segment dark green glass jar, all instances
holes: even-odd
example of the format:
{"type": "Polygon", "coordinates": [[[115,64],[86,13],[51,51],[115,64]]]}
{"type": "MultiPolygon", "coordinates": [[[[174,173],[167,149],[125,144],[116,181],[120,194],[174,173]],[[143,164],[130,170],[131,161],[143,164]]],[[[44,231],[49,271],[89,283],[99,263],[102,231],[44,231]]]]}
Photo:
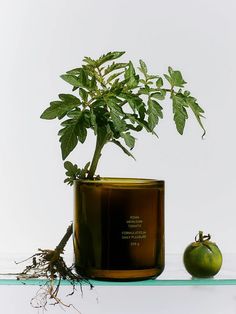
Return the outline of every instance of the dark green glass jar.
{"type": "Polygon", "coordinates": [[[74,220],[74,233],[73,237],[74,241],[75,263],[77,271],[89,278],[105,280],[137,280],[155,278],[160,275],[164,268],[164,181],[151,180],[147,179],[111,178],[102,178],[99,180],[76,180],[74,186],[75,197],[74,220]]]}

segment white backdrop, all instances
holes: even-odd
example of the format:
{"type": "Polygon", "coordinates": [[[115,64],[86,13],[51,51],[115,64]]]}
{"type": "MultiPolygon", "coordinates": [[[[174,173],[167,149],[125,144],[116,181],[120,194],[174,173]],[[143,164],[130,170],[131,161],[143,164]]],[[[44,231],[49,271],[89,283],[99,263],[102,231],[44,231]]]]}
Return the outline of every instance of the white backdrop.
{"type": "MultiPolygon", "coordinates": [[[[181,252],[200,229],[211,234],[224,252],[236,252],[235,205],[235,189],[236,185],[235,168],[236,155],[234,145],[236,107],[235,103],[236,41],[235,32],[236,22],[235,18],[236,2],[232,0],[166,1],[149,0],[143,1],[133,1],[89,0],[85,1],[65,0],[36,1],[28,0],[1,0],[0,21],[0,84],[1,88],[0,159],[0,252],[33,252],[39,247],[54,247],[64,232],[73,215],[73,202],[72,189],[64,184],[64,171],[57,134],[59,127],[58,122],[41,120],[39,115],[60,92],[69,92],[69,87],[59,77],[63,72],[80,65],[84,55],[96,58],[107,51],[120,50],[127,51],[126,58],[138,61],[140,57],[147,62],[152,73],[166,73],[168,65],[182,71],[189,88],[205,110],[207,134],[205,140],[201,139],[201,131],[194,119],[188,120],[184,136],[178,135],[172,120],[170,104],[166,103],[166,116],[158,128],[159,139],[146,135],[137,135],[138,141],[134,151],[136,163],[111,145],[105,149],[98,171],[101,176],[122,176],[164,179],[166,183],[166,251],[170,253],[181,252]]],[[[79,147],[69,159],[81,165],[91,158],[93,143],[92,137],[87,144],[79,147]]]]}

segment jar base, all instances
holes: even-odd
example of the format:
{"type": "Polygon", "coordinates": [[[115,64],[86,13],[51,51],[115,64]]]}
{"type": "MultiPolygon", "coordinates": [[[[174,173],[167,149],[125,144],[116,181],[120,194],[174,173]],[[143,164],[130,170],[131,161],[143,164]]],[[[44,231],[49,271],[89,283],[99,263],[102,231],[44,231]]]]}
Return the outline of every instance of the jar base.
{"type": "Polygon", "coordinates": [[[154,279],[158,277],[163,271],[164,268],[157,269],[157,268],[146,269],[138,270],[116,270],[86,269],[86,271],[76,268],[79,274],[80,274],[90,279],[105,281],[138,281],[143,280],[154,279]]]}

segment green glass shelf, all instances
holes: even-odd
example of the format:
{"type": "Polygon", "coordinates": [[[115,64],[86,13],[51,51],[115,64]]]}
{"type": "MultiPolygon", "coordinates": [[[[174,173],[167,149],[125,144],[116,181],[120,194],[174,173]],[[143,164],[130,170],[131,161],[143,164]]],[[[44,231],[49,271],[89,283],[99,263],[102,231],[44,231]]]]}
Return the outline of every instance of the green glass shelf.
{"type": "MultiPolygon", "coordinates": [[[[202,286],[213,286],[236,285],[236,263],[235,265],[236,254],[224,254],[224,258],[222,268],[218,274],[214,278],[200,279],[192,278],[186,271],[183,265],[181,255],[169,254],[166,257],[166,266],[164,271],[156,280],[149,280],[125,282],[119,282],[103,281],[91,280],[90,283],[95,286],[202,286]]],[[[25,264],[20,264],[16,265],[11,255],[1,254],[0,257],[0,285],[44,285],[47,281],[43,279],[17,280],[15,275],[7,275],[7,274],[20,272],[24,268],[25,264]]],[[[69,281],[63,280],[65,281],[61,281],[61,285],[66,286],[70,285],[69,281]]],[[[70,259],[67,260],[70,264],[70,259]]]]}

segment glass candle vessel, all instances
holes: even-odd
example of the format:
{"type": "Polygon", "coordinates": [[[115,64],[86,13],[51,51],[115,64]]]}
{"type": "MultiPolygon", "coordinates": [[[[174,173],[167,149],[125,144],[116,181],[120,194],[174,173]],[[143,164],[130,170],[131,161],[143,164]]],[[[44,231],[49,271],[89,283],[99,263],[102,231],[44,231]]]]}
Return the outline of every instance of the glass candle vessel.
{"type": "Polygon", "coordinates": [[[140,280],[154,278],[161,274],[164,268],[164,181],[151,180],[147,179],[111,178],[102,178],[98,180],[76,180],[74,184],[75,207],[74,210],[74,231],[73,236],[75,260],[75,265],[78,272],[88,278],[104,280],[140,280]]]}

